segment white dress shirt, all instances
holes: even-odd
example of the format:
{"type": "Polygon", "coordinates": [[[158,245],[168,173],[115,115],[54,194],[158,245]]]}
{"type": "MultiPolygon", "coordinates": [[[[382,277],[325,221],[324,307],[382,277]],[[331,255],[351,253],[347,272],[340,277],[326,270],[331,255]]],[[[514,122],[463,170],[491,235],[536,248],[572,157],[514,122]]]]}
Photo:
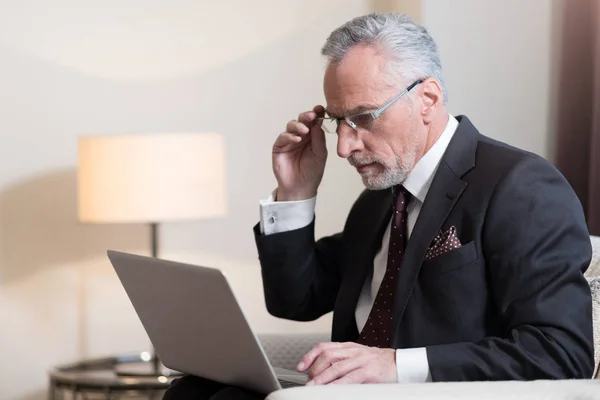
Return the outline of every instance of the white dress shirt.
{"type": "MultiPolygon", "coordinates": [[[[408,237],[410,237],[414,226],[436,171],[446,149],[458,126],[458,121],[450,114],[448,122],[442,134],[427,153],[418,161],[406,179],[403,185],[412,196],[408,206],[408,237]]],[[[306,200],[298,201],[280,202],[274,201],[272,194],[268,199],[260,201],[260,228],[262,234],[267,235],[301,228],[310,224],[314,217],[316,197],[306,200]]],[[[356,306],[355,317],[359,333],[365,324],[382,281],[387,267],[387,259],[391,227],[391,219],[383,236],[380,248],[374,259],[372,279],[369,275],[364,284],[356,306]]],[[[396,349],[396,361],[398,383],[421,382],[431,381],[430,371],[425,348],[396,349]]]]}

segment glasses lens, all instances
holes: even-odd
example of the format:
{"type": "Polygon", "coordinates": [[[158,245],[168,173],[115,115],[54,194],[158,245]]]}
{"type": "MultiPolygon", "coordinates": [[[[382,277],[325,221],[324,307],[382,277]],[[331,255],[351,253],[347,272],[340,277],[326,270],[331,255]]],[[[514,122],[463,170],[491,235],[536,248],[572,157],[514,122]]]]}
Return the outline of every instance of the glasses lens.
{"type": "Polygon", "coordinates": [[[315,121],[320,124],[324,132],[332,134],[335,134],[337,130],[338,126],[337,120],[330,118],[319,118],[315,121]]]}
{"type": "Polygon", "coordinates": [[[351,122],[355,125],[354,128],[358,130],[365,130],[369,131],[372,129],[374,120],[370,114],[360,114],[362,115],[355,116],[350,118],[351,122]]]}

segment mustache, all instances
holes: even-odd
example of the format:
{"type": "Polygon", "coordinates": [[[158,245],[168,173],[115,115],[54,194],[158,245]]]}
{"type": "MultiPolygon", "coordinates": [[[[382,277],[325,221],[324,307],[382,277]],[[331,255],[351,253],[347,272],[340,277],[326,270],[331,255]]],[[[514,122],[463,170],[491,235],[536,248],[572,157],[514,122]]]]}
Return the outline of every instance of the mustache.
{"type": "Polygon", "coordinates": [[[358,166],[370,164],[375,163],[383,164],[382,160],[379,159],[379,157],[371,156],[359,156],[355,154],[351,154],[347,159],[351,166],[355,167],[358,166]]]}

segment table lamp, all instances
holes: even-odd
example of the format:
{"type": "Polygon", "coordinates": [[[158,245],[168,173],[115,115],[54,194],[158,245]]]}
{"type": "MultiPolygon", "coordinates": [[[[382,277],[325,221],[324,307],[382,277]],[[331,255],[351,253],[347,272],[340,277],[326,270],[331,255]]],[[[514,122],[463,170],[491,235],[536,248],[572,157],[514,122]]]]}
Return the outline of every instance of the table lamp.
{"type": "MultiPolygon", "coordinates": [[[[158,227],[161,222],[221,217],[226,214],[225,164],[224,141],[220,135],[213,133],[163,133],[159,134],[140,134],[79,137],[78,145],[78,219],[85,223],[144,223],[150,225],[150,243],[152,257],[158,257],[158,227]]],[[[151,371],[135,371],[134,375],[163,375],[160,361],[153,348],[151,371]]]]}

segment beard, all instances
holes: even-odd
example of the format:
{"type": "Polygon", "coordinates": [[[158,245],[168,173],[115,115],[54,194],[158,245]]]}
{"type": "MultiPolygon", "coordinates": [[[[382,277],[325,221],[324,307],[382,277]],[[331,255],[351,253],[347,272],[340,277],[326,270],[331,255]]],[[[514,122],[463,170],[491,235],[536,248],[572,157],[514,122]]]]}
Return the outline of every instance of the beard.
{"type": "Polygon", "coordinates": [[[374,190],[378,190],[387,189],[403,183],[413,168],[415,164],[418,152],[418,146],[415,140],[417,135],[410,135],[404,154],[384,159],[385,158],[370,154],[365,154],[359,155],[355,154],[351,154],[348,158],[349,163],[354,167],[376,163],[379,167],[378,170],[371,170],[360,173],[363,183],[367,189],[374,190]]]}

